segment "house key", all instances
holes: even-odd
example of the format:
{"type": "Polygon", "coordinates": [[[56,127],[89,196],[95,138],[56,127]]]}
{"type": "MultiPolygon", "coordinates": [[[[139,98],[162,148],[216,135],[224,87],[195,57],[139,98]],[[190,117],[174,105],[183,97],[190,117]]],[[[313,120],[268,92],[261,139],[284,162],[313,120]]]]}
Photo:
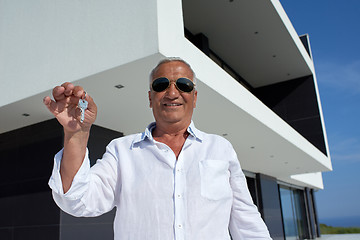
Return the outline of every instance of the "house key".
{"type": "Polygon", "coordinates": [[[88,103],[85,99],[86,97],[86,93],[85,91],[85,96],[82,100],[80,97],[78,104],[79,109],[80,107],[81,113],[81,117],[80,122],[83,123],[85,116],[85,110],[87,109],[88,103]]]}

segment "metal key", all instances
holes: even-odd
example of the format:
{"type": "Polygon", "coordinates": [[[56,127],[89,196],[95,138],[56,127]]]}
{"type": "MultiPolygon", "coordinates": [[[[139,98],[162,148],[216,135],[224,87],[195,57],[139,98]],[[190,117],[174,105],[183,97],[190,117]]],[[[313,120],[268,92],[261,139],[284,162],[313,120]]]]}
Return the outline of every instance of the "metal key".
{"type": "Polygon", "coordinates": [[[83,99],[79,99],[78,106],[80,108],[81,112],[81,117],[80,122],[83,123],[85,116],[85,110],[87,109],[88,103],[85,99],[85,98],[83,99]]]}

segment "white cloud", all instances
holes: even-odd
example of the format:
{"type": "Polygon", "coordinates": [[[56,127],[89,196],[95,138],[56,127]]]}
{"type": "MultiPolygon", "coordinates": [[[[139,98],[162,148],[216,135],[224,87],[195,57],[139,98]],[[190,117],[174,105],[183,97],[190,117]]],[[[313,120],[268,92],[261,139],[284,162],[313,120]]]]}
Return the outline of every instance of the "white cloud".
{"type": "Polygon", "coordinates": [[[355,153],[351,154],[351,153],[349,154],[333,154],[330,156],[334,159],[335,159],[339,161],[356,162],[360,162],[360,153],[355,153]]]}
{"type": "Polygon", "coordinates": [[[353,94],[360,94],[360,60],[354,62],[345,64],[341,64],[339,63],[322,61],[317,64],[316,67],[317,76],[317,80],[323,84],[329,86],[334,87],[348,91],[353,94]]]}
{"type": "Polygon", "coordinates": [[[355,162],[360,162],[360,141],[358,138],[350,137],[346,138],[342,136],[335,136],[330,139],[334,140],[333,142],[329,141],[330,147],[331,158],[334,160],[340,161],[355,162]]]}

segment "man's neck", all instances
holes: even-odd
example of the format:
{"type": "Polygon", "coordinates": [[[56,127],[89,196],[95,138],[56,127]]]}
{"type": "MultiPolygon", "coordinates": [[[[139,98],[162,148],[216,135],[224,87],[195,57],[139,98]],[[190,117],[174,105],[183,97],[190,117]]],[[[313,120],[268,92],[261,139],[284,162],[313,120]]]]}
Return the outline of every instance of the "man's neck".
{"type": "Polygon", "coordinates": [[[187,124],[175,124],[177,123],[171,124],[159,124],[157,121],[155,129],[153,130],[152,134],[154,138],[161,138],[163,137],[170,138],[182,136],[185,134],[187,138],[188,134],[187,130],[188,126],[189,128],[190,122],[187,124]]]}
{"type": "Polygon", "coordinates": [[[173,125],[170,127],[164,127],[156,125],[156,126],[152,133],[154,139],[165,144],[171,148],[177,157],[178,157],[184,144],[186,140],[189,135],[189,132],[187,131],[188,125],[185,127],[177,127],[173,125]]]}

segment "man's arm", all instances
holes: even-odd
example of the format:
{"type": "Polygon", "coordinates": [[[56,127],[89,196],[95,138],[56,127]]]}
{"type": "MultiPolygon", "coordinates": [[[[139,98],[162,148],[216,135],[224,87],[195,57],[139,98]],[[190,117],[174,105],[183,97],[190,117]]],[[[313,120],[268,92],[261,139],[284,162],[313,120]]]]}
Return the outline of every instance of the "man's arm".
{"type": "Polygon", "coordinates": [[[92,98],[88,95],[86,95],[84,89],[80,86],[75,86],[71,83],[67,82],[53,89],[53,93],[54,101],[49,96],[45,97],[43,101],[49,110],[57,119],[59,123],[63,126],[64,132],[64,149],[60,167],[60,171],[63,188],[64,194],[70,189],[73,179],[80,167],[85,156],[87,144],[90,133],[90,129],[96,118],[97,111],[97,107],[92,98]],[[85,117],[83,122],[80,121],[81,117],[81,110],[77,107],[80,98],[85,98],[88,103],[88,106],[84,114],[85,117]]]}
{"type": "Polygon", "coordinates": [[[271,240],[269,232],[257,208],[254,204],[249,191],[244,173],[243,173],[239,162],[236,154],[233,148],[229,142],[230,145],[228,149],[228,155],[226,155],[230,157],[230,167],[229,169],[231,174],[230,178],[230,182],[233,193],[233,204],[231,212],[229,227],[231,235],[234,240],[243,239],[248,239],[271,240]]]}

